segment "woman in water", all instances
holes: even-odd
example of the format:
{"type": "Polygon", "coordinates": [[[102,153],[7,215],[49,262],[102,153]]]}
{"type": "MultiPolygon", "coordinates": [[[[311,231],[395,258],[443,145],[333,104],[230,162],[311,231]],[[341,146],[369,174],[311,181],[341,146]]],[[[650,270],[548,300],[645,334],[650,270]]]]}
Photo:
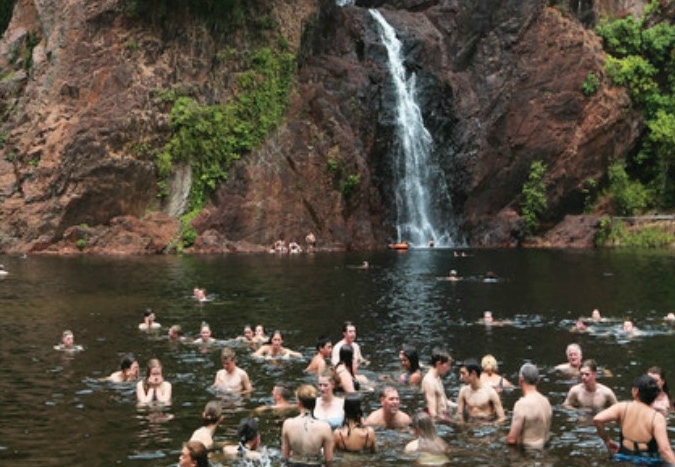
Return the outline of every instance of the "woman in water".
{"type": "Polygon", "coordinates": [[[139,365],[133,354],[125,354],[120,361],[120,370],[110,375],[107,379],[107,381],[117,383],[132,382],[137,380],[139,376],[139,365]]]}
{"type": "Polygon", "coordinates": [[[335,368],[335,372],[340,382],[339,387],[346,393],[357,392],[360,388],[360,384],[355,374],[355,366],[353,359],[354,354],[352,346],[348,344],[344,344],[339,351],[339,360],[335,368]]]}
{"type": "Polygon", "coordinates": [[[259,459],[262,455],[259,449],[261,442],[261,438],[258,427],[258,420],[254,418],[244,418],[240,420],[237,432],[238,441],[238,445],[227,445],[223,447],[223,452],[228,459],[259,459]]]}
{"type": "Polygon", "coordinates": [[[342,425],[344,418],[344,399],[334,396],[335,379],[335,375],[332,369],[326,369],[319,374],[318,379],[318,388],[321,395],[317,399],[313,414],[316,419],[323,420],[329,423],[332,429],[336,429],[342,425]]]}
{"type": "Polygon", "coordinates": [[[214,445],[213,437],[218,426],[223,420],[221,404],[219,401],[209,401],[206,405],[202,414],[203,422],[203,426],[194,431],[189,441],[201,441],[207,450],[212,450],[214,445]]]}
{"type": "Polygon", "coordinates": [[[254,336],[253,338],[254,342],[261,344],[265,343],[269,340],[268,336],[267,336],[264,328],[263,325],[258,324],[255,328],[254,336]]]}
{"type": "Polygon", "coordinates": [[[202,322],[200,330],[200,337],[193,341],[194,344],[213,344],[217,342],[215,338],[212,337],[212,332],[208,323],[202,322]]]}
{"type": "Polygon", "coordinates": [[[283,342],[283,338],[280,331],[276,330],[273,333],[268,343],[260,347],[253,355],[255,357],[284,358],[302,358],[302,354],[298,352],[289,349],[282,346],[283,342]]]}
{"type": "Polygon", "coordinates": [[[412,423],[413,431],[417,439],[408,443],[405,448],[405,452],[409,453],[414,452],[421,452],[439,455],[443,455],[447,452],[448,448],[447,444],[438,436],[432,419],[426,412],[420,411],[415,414],[412,419],[412,423]]]}
{"type": "Polygon", "coordinates": [[[655,379],[647,375],[642,375],[635,380],[632,390],[633,401],[617,403],[597,414],[593,420],[599,436],[601,437],[610,453],[618,460],[642,461],[651,463],[659,461],[669,465],[675,464],[675,458],[669,442],[665,419],[661,413],[650,406],[661,392],[655,379]],[[610,439],[609,435],[605,429],[605,424],[611,421],[617,421],[620,427],[618,443],[610,439]]]}
{"type": "Polygon", "coordinates": [[[376,439],[373,427],[363,425],[363,412],[361,406],[361,398],[359,394],[355,393],[351,393],[346,396],[344,400],[344,421],[342,427],[338,428],[334,430],[334,440],[336,448],[346,451],[354,452],[365,451],[375,452],[376,448],[376,439]]]}
{"type": "Polygon", "coordinates": [[[162,373],[162,366],[158,359],[153,358],[148,361],[146,376],[143,380],[139,381],[136,388],[137,400],[139,405],[147,405],[152,403],[171,404],[172,384],[164,380],[162,373]]]}
{"type": "Polygon", "coordinates": [[[670,411],[674,411],[675,407],[669,392],[669,388],[665,378],[665,372],[660,367],[654,366],[648,369],[647,374],[656,380],[660,391],[657,397],[651,405],[652,407],[662,413],[667,420],[670,411]]]}
{"type": "Polygon", "coordinates": [[[498,368],[497,362],[494,356],[490,354],[483,356],[481,362],[482,372],[480,376],[481,383],[488,384],[494,388],[497,392],[501,392],[505,388],[512,388],[513,386],[506,378],[496,373],[498,368]]]}
{"type": "Polygon", "coordinates": [[[398,381],[403,384],[415,385],[419,385],[422,379],[422,375],[419,363],[419,357],[416,348],[410,345],[404,344],[399,354],[400,361],[406,372],[399,376],[398,381]]]}

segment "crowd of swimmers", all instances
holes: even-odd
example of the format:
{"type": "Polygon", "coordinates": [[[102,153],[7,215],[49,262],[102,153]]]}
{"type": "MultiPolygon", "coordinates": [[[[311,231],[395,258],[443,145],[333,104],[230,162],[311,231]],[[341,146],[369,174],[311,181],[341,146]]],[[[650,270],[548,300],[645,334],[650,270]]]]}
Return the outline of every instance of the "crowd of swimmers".
{"type": "MultiPolygon", "coordinates": [[[[437,423],[509,423],[501,398],[503,392],[520,389],[521,395],[513,408],[505,443],[535,450],[545,449],[551,438],[552,406],[547,397],[538,390],[539,368],[533,363],[525,363],[520,368],[516,385],[498,373],[497,358],[486,354],[481,360],[470,358],[455,363],[446,349],[433,348],[427,366],[422,367],[416,347],[403,344],[398,355],[403,371],[400,375],[374,382],[359,373],[359,368],[369,364],[356,340],[356,325],[348,320],[342,327],[342,339],[334,344],[329,337],[321,336],[316,343],[316,351],[305,371],[316,376],[316,385],[302,384],[293,391],[282,383],[272,388],[273,404],[257,408],[254,412],[273,410],[284,418],[280,433],[282,458],[287,465],[327,464],[333,462],[334,450],[365,453],[376,452],[378,444],[378,429],[411,429],[415,438],[400,448],[406,453],[434,457],[434,462],[448,462],[448,445],[436,432],[437,423]],[[425,403],[409,415],[400,410],[399,385],[418,387],[425,403]],[[447,396],[443,379],[452,369],[453,363],[458,367],[461,385],[456,401],[447,396]],[[378,382],[380,407],[365,415],[362,408],[362,388],[374,388],[378,382]]],[[[675,458],[668,439],[667,416],[675,408],[662,368],[652,367],[634,381],[630,401],[619,402],[612,389],[596,380],[605,372],[593,359],[583,359],[581,346],[573,342],[566,349],[566,361],[555,367],[555,372],[578,380],[569,390],[562,406],[568,409],[590,411],[599,436],[612,456],[620,460],[675,464],[675,458]],[[619,440],[612,440],[605,427],[610,422],[619,424],[619,440]]],[[[232,442],[215,441],[217,430],[224,419],[222,401],[209,401],[202,412],[203,423],[182,447],[178,467],[208,467],[210,453],[216,452],[228,459],[256,459],[269,454],[263,446],[256,417],[244,416],[238,423],[236,440],[232,442]]],[[[135,383],[138,405],[170,405],[172,397],[172,384],[164,379],[161,363],[155,358],[148,360],[144,376],[132,354],[122,356],[120,369],[105,379],[114,383],[135,383]]],[[[211,388],[214,392],[245,394],[254,391],[247,371],[237,366],[237,354],[234,346],[224,345],[220,353],[222,368],[217,371],[211,388]]],[[[276,331],[267,336],[263,327],[245,326],[243,335],[231,340],[247,344],[253,356],[263,358],[301,358],[303,354],[284,347],[282,333],[276,331]]],[[[162,329],[151,309],[145,311],[138,330],[149,332],[162,329]]],[[[78,350],[72,331],[64,331],[58,350],[78,350]]],[[[204,322],[194,343],[209,344],[213,339],[208,324],[204,322]]],[[[169,338],[187,342],[180,327],[172,326],[168,332],[169,338]]]]}

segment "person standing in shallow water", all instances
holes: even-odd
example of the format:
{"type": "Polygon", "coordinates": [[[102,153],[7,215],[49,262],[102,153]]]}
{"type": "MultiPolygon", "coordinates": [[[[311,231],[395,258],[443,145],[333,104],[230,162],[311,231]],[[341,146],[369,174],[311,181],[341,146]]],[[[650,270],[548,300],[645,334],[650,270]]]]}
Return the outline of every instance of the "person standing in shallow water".
{"type": "Polygon", "coordinates": [[[333,435],[330,425],[326,422],[315,419],[312,414],[316,402],[317,392],[313,386],[307,385],[301,385],[296,392],[297,405],[300,412],[299,416],[285,420],[282,427],[282,443],[281,454],[282,458],[287,465],[331,463],[333,459],[334,444],[333,435]]]}
{"type": "Polygon", "coordinates": [[[514,405],[511,427],[506,439],[506,444],[519,445],[533,449],[543,449],[549,440],[552,417],[552,410],[549,400],[537,390],[539,375],[537,367],[529,362],[521,366],[519,374],[519,382],[523,395],[514,405]]]}
{"type": "Polygon", "coordinates": [[[577,343],[572,343],[567,346],[566,351],[567,362],[559,364],[555,368],[556,371],[564,374],[570,376],[578,376],[582,363],[582,353],[581,348],[577,343]]]}
{"type": "Polygon", "coordinates": [[[146,376],[143,380],[139,381],[136,388],[137,400],[139,405],[147,405],[152,403],[171,404],[172,388],[172,384],[164,380],[162,372],[162,366],[158,359],[153,358],[148,361],[146,376]]]}
{"type": "Polygon", "coordinates": [[[435,348],[432,352],[429,370],[422,380],[421,388],[425,398],[429,415],[434,419],[450,420],[450,409],[455,407],[455,404],[449,401],[446,395],[442,379],[451,369],[452,361],[450,355],[444,349],[435,348]]]}
{"type": "Polygon", "coordinates": [[[563,405],[568,408],[574,408],[579,407],[594,410],[599,410],[617,403],[617,399],[613,391],[608,387],[597,382],[597,364],[593,359],[587,359],[582,365],[580,371],[581,382],[570,389],[563,405]]]}

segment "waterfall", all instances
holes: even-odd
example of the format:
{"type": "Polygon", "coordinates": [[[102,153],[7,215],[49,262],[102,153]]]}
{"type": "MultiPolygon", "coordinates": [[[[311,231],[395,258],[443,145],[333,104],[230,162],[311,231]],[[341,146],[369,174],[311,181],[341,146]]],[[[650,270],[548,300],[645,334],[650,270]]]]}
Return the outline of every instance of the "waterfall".
{"type": "Polygon", "coordinates": [[[421,111],[416,99],[416,77],[414,73],[406,74],[401,51],[402,45],[394,30],[377,10],[371,9],[370,13],[380,26],[380,37],[387,50],[389,62],[389,69],[395,90],[396,100],[397,144],[394,156],[395,163],[394,178],[397,215],[397,242],[407,241],[414,246],[427,246],[432,239],[435,246],[454,246],[456,242],[453,233],[456,229],[449,217],[452,210],[451,200],[443,173],[437,161],[432,159],[433,139],[424,124],[421,111]]]}
{"type": "Polygon", "coordinates": [[[337,6],[341,6],[354,5],[355,1],[356,0],[336,0],[336,2],[335,2],[337,6]]]}

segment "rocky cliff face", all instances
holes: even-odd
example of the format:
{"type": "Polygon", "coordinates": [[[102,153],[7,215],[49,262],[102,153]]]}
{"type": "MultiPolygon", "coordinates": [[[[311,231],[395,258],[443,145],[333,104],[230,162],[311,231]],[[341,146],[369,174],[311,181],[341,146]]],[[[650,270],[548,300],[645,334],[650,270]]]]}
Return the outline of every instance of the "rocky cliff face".
{"type": "MultiPolygon", "coordinates": [[[[519,196],[531,162],[542,159],[547,165],[548,224],[583,210],[583,184],[588,179],[602,179],[608,161],[629,151],[638,136],[641,124],[624,92],[610,86],[604,76],[602,47],[593,33],[543,0],[421,1],[365,1],[341,8],[328,1],[290,0],[275,2],[276,17],[300,55],[298,80],[285,121],[261,148],[242,158],[194,224],[199,234],[195,251],[226,251],[270,244],[278,238],[301,240],[311,230],[324,248],[380,248],[393,238],[395,220],[391,153],[395,131],[392,95],[385,52],[367,7],[377,6],[403,42],[406,67],[418,75],[420,105],[427,126],[434,138],[434,153],[450,185],[453,199],[452,214],[469,244],[491,246],[516,245],[520,237],[519,196]],[[581,85],[591,71],[600,79],[599,91],[586,98],[581,85]],[[349,175],[358,175],[358,185],[344,188],[349,175]]],[[[214,65],[217,49],[212,39],[198,27],[187,27],[168,43],[156,32],[125,22],[118,12],[119,0],[19,0],[12,22],[0,45],[2,134],[5,140],[0,168],[0,249],[6,251],[76,251],[78,247],[97,252],[161,252],[170,249],[180,227],[175,219],[159,212],[154,165],[139,148],[160,145],[168,138],[167,106],[153,98],[157,91],[180,83],[213,100],[227,99],[226,89],[220,86],[228,64],[214,65]]]]}

